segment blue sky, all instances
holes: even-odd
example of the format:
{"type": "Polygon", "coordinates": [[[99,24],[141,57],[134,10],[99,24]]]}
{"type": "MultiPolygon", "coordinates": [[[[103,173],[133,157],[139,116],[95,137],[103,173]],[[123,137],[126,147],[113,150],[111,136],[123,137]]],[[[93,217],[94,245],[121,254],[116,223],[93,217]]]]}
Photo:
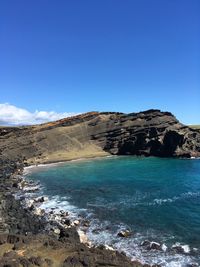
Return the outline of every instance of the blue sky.
{"type": "Polygon", "coordinates": [[[65,112],[110,111],[135,112],[152,108],[156,108],[174,113],[179,120],[187,124],[200,123],[200,0],[100,0],[75,0],[71,1],[65,0],[28,0],[7,0],[0,2],[0,103],[4,105],[5,113],[5,103],[27,110],[32,113],[37,111],[53,112],[61,114],[65,112]]]}

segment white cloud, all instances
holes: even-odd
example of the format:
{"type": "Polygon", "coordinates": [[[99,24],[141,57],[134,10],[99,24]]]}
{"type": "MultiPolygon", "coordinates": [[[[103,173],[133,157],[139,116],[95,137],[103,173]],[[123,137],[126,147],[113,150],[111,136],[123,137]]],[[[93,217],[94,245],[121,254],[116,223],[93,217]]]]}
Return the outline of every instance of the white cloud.
{"type": "Polygon", "coordinates": [[[57,120],[75,115],[77,114],[75,113],[68,113],[66,112],[62,113],[58,113],[54,111],[40,111],[36,110],[35,112],[29,112],[28,110],[16,107],[16,106],[8,104],[9,103],[2,103],[4,104],[0,104],[0,125],[25,125],[38,124],[51,121],[57,120]]]}

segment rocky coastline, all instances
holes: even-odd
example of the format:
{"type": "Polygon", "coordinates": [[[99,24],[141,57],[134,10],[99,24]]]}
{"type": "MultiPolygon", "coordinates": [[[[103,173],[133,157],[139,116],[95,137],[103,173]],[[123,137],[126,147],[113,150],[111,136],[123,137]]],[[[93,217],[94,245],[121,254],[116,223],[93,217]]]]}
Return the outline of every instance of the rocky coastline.
{"type": "MultiPolygon", "coordinates": [[[[22,176],[24,165],[21,161],[15,162],[7,160],[1,160],[0,199],[0,220],[0,266],[87,266],[123,266],[127,267],[136,266],[144,266],[138,262],[136,263],[130,261],[125,254],[109,249],[103,246],[99,247],[89,247],[89,244],[81,243],[80,236],[77,231],[76,226],[80,223],[78,221],[71,224],[67,218],[68,214],[61,214],[61,218],[65,218],[65,224],[69,227],[64,227],[55,220],[50,221],[44,216],[34,208],[34,213],[32,203],[24,205],[22,197],[18,199],[14,196],[21,190],[21,185],[26,186],[22,176]],[[55,259],[55,252],[57,255],[55,259]]],[[[46,201],[41,198],[36,201],[46,201]]]]}
{"type": "MultiPolygon", "coordinates": [[[[110,155],[132,155],[178,157],[200,157],[200,133],[179,123],[171,113],[154,110],[144,112],[128,114],[116,113],[100,113],[94,112],[81,115],[51,123],[37,126],[21,127],[0,127],[0,266],[70,266],[78,267],[87,266],[91,267],[104,266],[116,266],[120,267],[143,266],[149,267],[149,265],[131,261],[125,254],[102,246],[96,248],[80,242],[80,236],[77,231],[77,225],[85,222],[69,222],[67,214],[60,214],[61,222],[54,220],[50,224],[51,218],[44,217],[41,210],[31,203],[24,205],[25,199],[16,198],[24,182],[22,178],[24,167],[36,164],[63,161],[85,157],[92,157],[110,155]],[[63,228],[63,222],[67,226],[63,228]]],[[[34,201],[45,201],[40,199],[34,201]]]]}
{"type": "MultiPolygon", "coordinates": [[[[6,161],[1,169],[2,173],[0,186],[1,190],[1,207],[0,214],[1,222],[0,245],[0,266],[89,266],[107,266],[158,267],[163,265],[156,264],[151,265],[143,263],[140,260],[134,261],[126,257],[125,253],[121,253],[108,246],[101,245],[96,247],[88,240],[84,230],[89,227],[90,222],[82,218],[71,218],[68,212],[63,210],[56,211],[52,208],[50,212],[47,212],[40,207],[43,203],[48,202],[48,198],[42,195],[36,197],[33,193],[39,191],[39,184],[24,179],[23,172],[25,167],[23,163],[6,161]],[[59,254],[55,260],[55,251],[59,254]],[[41,254],[40,250],[44,251],[41,254]]],[[[161,244],[154,241],[145,240],[141,243],[141,247],[147,250],[160,251],[164,253],[169,249],[165,244],[161,244]]],[[[194,255],[199,252],[195,250],[190,250],[189,246],[176,243],[170,249],[176,253],[184,255],[194,255]]],[[[129,230],[125,230],[118,233],[119,238],[128,238],[132,234],[129,230]]],[[[194,263],[186,265],[189,267],[197,267],[199,264],[194,263]]]]}

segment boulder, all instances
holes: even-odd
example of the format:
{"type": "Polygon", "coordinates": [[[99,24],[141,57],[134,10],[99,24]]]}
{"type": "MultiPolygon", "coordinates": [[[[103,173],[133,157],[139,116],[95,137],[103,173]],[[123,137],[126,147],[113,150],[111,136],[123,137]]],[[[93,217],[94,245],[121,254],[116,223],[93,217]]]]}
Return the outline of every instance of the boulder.
{"type": "Polygon", "coordinates": [[[26,201],[26,206],[29,208],[34,204],[35,200],[34,199],[30,199],[26,201]]]}
{"type": "Polygon", "coordinates": [[[40,196],[42,197],[35,198],[35,202],[41,202],[42,203],[48,201],[48,197],[46,196],[40,196]]]}
{"type": "Polygon", "coordinates": [[[149,248],[151,250],[161,250],[161,244],[157,242],[151,242],[149,248]]]}
{"type": "Polygon", "coordinates": [[[74,222],[73,220],[73,225],[77,226],[81,223],[80,222],[79,220],[75,220],[74,222]]]}
{"type": "Polygon", "coordinates": [[[140,245],[143,246],[150,246],[151,242],[149,240],[145,240],[143,241],[142,241],[140,245]]]}
{"type": "Polygon", "coordinates": [[[71,223],[70,219],[66,219],[62,222],[66,225],[69,226],[71,225],[71,223]]]}
{"type": "Polygon", "coordinates": [[[131,236],[132,234],[132,232],[128,230],[121,230],[117,235],[120,237],[125,237],[126,238],[131,236]]]}
{"type": "Polygon", "coordinates": [[[35,206],[34,213],[34,214],[40,216],[44,215],[45,211],[46,210],[36,207],[35,206]]]}
{"type": "Polygon", "coordinates": [[[82,226],[85,227],[89,227],[90,226],[90,222],[88,220],[84,220],[82,223],[82,226]]]}
{"type": "Polygon", "coordinates": [[[91,242],[89,241],[87,236],[83,231],[79,229],[78,232],[77,230],[80,240],[80,242],[86,244],[87,246],[91,246],[91,242]]]}
{"type": "Polygon", "coordinates": [[[115,250],[110,246],[105,244],[105,249],[113,251],[115,250]]]}
{"type": "Polygon", "coordinates": [[[18,188],[18,182],[13,182],[13,185],[11,185],[15,188],[18,188]]]}
{"type": "Polygon", "coordinates": [[[181,245],[181,244],[177,242],[178,243],[176,243],[172,246],[172,250],[175,250],[176,252],[177,253],[186,254],[190,253],[190,247],[187,245],[181,245]]]}
{"type": "Polygon", "coordinates": [[[61,217],[65,217],[69,216],[69,213],[66,211],[60,210],[60,215],[61,217]]]}
{"type": "Polygon", "coordinates": [[[146,249],[151,250],[163,250],[161,251],[166,252],[168,248],[167,247],[165,244],[161,244],[157,242],[153,241],[152,242],[148,240],[146,240],[142,242],[141,245],[142,246],[146,247],[146,249]]]}
{"type": "Polygon", "coordinates": [[[59,228],[54,228],[53,231],[55,234],[60,235],[60,231],[61,232],[59,228]]]}

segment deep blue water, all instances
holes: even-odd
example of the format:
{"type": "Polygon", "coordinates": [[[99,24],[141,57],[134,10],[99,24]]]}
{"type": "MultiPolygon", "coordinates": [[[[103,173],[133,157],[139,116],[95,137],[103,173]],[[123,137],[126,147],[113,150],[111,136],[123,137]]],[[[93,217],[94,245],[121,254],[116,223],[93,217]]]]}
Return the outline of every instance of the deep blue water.
{"type": "MultiPolygon", "coordinates": [[[[148,239],[164,243],[169,247],[176,242],[187,244],[192,248],[200,248],[200,160],[148,158],[141,158],[129,157],[116,157],[70,162],[60,165],[42,169],[40,167],[37,172],[33,172],[28,176],[34,180],[39,180],[43,186],[43,193],[49,196],[52,200],[56,198],[58,202],[51,202],[58,206],[61,202],[70,204],[78,208],[76,212],[88,217],[92,221],[91,227],[88,231],[88,235],[92,241],[97,243],[112,244],[116,247],[126,251],[128,255],[133,256],[147,258],[152,257],[152,262],[159,262],[162,258],[170,263],[172,256],[159,254],[160,259],[156,261],[155,255],[143,251],[138,244],[143,240],[148,239]],[[123,228],[130,228],[134,233],[133,237],[130,239],[123,240],[116,237],[116,232],[123,228]],[[63,202],[66,196],[69,202],[63,202]]],[[[188,258],[189,256],[178,255],[177,262],[181,262],[180,257],[188,258]]],[[[184,265],[171,265],[170,266],[182,266],[184,265]]]]}

